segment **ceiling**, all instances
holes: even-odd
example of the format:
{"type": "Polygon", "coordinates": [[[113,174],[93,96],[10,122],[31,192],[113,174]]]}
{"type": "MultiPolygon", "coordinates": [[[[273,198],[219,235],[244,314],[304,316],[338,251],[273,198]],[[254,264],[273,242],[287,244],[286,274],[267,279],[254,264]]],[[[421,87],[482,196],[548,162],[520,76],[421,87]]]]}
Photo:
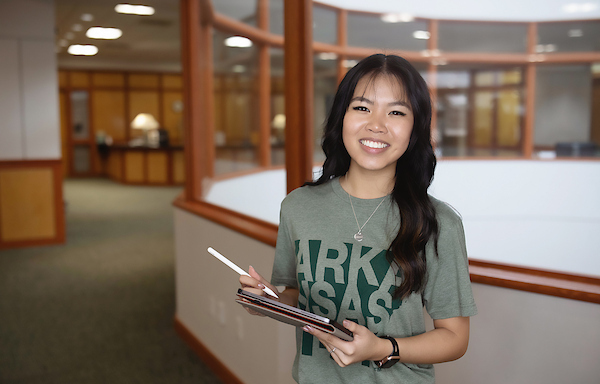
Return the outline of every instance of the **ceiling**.
{"type": "MultiPolygon", "coordinates": [[[[157,12],[151,16],[141,16],[118,14],[113,10],[119,0],[55,0],[56,10],[56,38],[59,68],[154,71],[180,71],[180,51],[179,0],[139,0],[134,3],[153,6],[157,12]],[[117,27],[123,31],[123,36],[116,40],[93,40],[86,37],[85,32],[90,26],[117,27]],[[94,44],[100,49],[96,56],[73,56],[67,53],[67,47],[60,44],[64,45],[77,44],[94,44]],[[81,14],[92,14],[94,18],[91,22],[81,20],[81,14]],[[73,30],[75,25],[80,25],[80,30],[73,30]]],[[[600,0],[498,0],[424,0],[418,1],[388,0],[320,0],[318,1],[349,9],[366,10],[377,12],[407,12],[416,16],[442,19],[520,21],[538,21],[568,19],[600,19],[600,0]]],[[[256,0],[213,0],[216,9],[220,11],[231,9],[231,15],[243,9],[252,8],[256,0]]],[[[284,0],[270,0],[280,4],[284,0]]]]}

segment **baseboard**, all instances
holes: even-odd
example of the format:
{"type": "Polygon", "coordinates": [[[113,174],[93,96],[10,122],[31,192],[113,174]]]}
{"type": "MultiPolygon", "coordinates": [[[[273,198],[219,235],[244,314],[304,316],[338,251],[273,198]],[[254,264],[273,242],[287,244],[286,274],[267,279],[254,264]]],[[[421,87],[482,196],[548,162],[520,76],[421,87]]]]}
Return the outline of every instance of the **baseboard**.
{"type": "Polygon", "coordinates": [[[241,380],[210,351],[179,319],[176,315],[174,321],[174,326],[177,333],[199,357],[215,374],[224,384],[245,384],[241,380]]]}

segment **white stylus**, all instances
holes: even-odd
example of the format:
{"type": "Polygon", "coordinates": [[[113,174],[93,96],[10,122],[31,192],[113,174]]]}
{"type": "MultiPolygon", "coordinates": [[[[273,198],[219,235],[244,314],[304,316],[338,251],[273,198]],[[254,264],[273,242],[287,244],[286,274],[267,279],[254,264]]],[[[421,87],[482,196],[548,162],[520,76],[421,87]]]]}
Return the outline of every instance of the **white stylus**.
{"type": "MultiPolygon", "coordinates": [[[[207,251],[222,262],[241,275],[250,276],[249,274],[228,259],[224,256],[211,247],[208,247],[207,251]]],[[[271,289],[265,286],[262,290],[266,293],[276,298],[280,298],[271,289]]]]}

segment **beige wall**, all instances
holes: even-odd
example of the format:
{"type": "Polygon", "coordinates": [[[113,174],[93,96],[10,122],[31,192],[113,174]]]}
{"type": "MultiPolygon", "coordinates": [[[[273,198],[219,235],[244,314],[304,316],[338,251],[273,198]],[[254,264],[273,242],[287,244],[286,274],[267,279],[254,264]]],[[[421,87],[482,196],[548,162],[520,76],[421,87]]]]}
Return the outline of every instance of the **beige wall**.
{"type": "MultiPolygon", "coordinates": [[[[473,289],[480,313],[472,319],[470,347],[466,355],[459,361],[437,365],[437,383],[442,384],[515,384],[524,383],[562,384],[566,383],[595,384],[600,376],[600,366],[597,362],[600,352],[600,305],[478,284],[474,284],[473,289]]],[[[295,349],[292,326],[278,325],[273,320],[249,316],[233,301],[238,285],[238,276],[207,253],[206,248],[211,245],[245,269],[250,264],[269,277],[274,253],[273,248],[182,210],[175,208],[177,316],[218,358],[246,384],[273,383],[293,383],[290,372],[295,349]]]]}

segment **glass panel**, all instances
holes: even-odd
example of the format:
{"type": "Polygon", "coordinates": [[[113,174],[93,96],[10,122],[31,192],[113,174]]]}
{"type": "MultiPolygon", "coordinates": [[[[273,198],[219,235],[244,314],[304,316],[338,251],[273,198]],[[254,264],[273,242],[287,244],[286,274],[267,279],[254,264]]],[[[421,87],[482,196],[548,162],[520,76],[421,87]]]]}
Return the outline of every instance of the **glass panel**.
{"type": "Polygon", "coordinates": [[[600,36],[600,21],[574,21],[572,22],[564,22],[542,23],[538,24],[538,45],[536,49],[539,53],[548,52],[568,52],[591,51],[600,51],[600,39],[597,38],[600,36]]]}
{"type": "Polygon", "coordinates": [[[285,165],[285,107],[284,84],[284,52],[282,49],[270,48],[271,68],[271,161],[272,165],[285,165]]]}
{"type": "Polygon", "coordinates": [[[87,91],[72,91],[70,95],[71,103],[71,116],[72,138],[75,139],[88,139],[90,134],[89,130],[88,107],[88,100],[89,96],[87,91]]]}
{"type": "Polygon", "coordinates": [[[284,0],[269,0],[269,26],[270,32],[279,35],[284,35],[284,0]]]}
{"type": "Polygon", "coordinates": [[[592,121],[594,106],[600,104],[598,86],[598,81],[594,79],[590,65],[566,65],[564,66],[538,66],[536,80],[536,99],[534,143],[536,152],[539,157],[559,157],[598,156],[598,134],[599,130],[597,117],[592,121]]]}
{"type": "Polygon", "coordinates": [[[81,145],[77,145],[73,147],[73,170],[75,174],[85,174],[91,172],[90,154],[90,150],[89,146],[81,145]]]}
{"type": "Polygon", "coordinates": [[[337,44],[337,12],[329,8],[326,8],[315,5],[313,7],[313,40],[315,41],[332,44],[337,44]]]}
{"type": "Polygon", "coordinates": [[[527,52],[527,37],[528,29],[526,24],[522,23],[487,23],[465,22],[448,22],[439,22],[439,37],[438,46],[440,50],[445,51],[474,52],[527,52]]]}
{"type": "Polygon", "coordinates": [[[401,22],[395,23],[387,23],[382,21],[381,16],[377,15],[348,12],[348,42],[349,46],[376,48],[385,50],[396,49],[419,51],[427,49],[427,39],[416,38],[412,35],[418,31],[426,32],[428,29],[428,23],[424,21],[401,22]],[[369,34],[364,32],[369,30],[369,34]]]}
{"type": "Polygon", "coordinates": [[[258,62],[257,48],[253,47],[229,47],[225,45],[225,41],[230,35],[215,30],[214,39],[214,81],[215,103],[215,139],[216,151],[215,174],[219,174],[250,169],[257,167],[257,153],[259,117],[259,102],[257,86],[258,62]]]}
{"type": "Polygon", "coordinates": [[[220,0],[212,2],[215,12],[222,14],[239,21],[243,22],[252,26],[256,26],[257,24],[256,18],[257,2],[256,0],[220,0]]]}
{"type": "Polygon", "coordinates": [[[313,158],[313,162],[324,162],[325,156],[321,147],[323,132],[327,116],[332,105],[337,88],[337,61],[335,55],[330,55],[317,54],[314,58],[314,131],[313,136],[314,141],[313,158]]]}
{"type": "Polygon", "coordinates": [[[521,68],[492,68],[488,66],[473,65],[466,67],[456,65],[440,67],[437,78],[438,93],[437,100],[437,125],[436,140],[438,154],[442,156],[514,156],[521,154],[521,144],[524,104],[521,68]]]}

